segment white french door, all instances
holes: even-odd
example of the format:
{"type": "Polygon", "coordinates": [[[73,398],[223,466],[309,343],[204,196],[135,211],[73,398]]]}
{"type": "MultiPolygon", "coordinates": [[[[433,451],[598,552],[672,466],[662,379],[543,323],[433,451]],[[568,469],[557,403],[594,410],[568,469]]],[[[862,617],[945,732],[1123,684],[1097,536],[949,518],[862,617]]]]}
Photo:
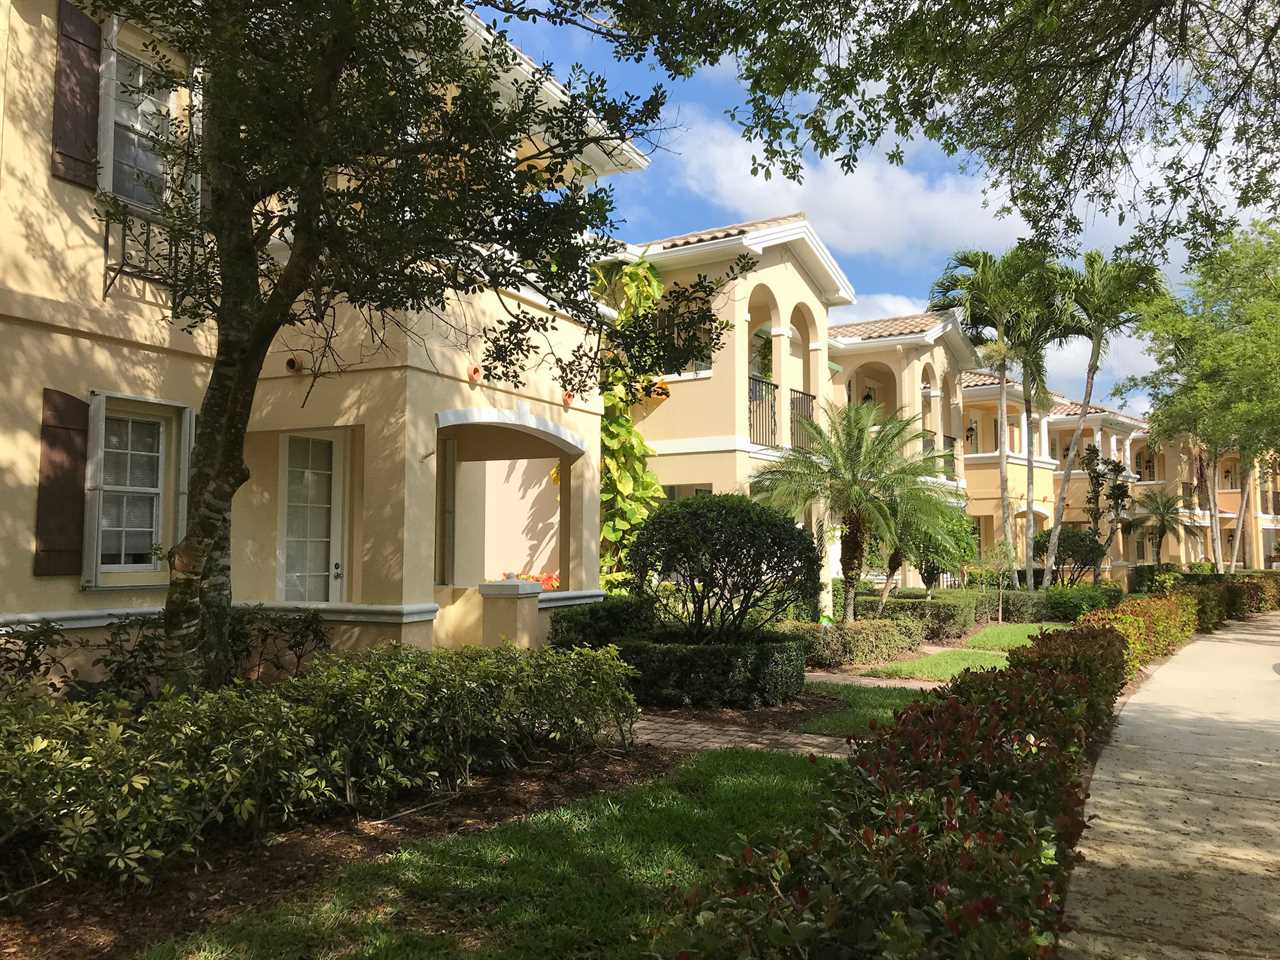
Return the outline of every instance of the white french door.
{"type": "Polygon", "coordinates": [[[331,433],[283,434],[281,441],[281,505],[278,556],[280,598],[288,601],[335,602],[343,599],[344,549],[342,520],[345,512],[344,493],[345,446],[343,434],[331,433]]]}

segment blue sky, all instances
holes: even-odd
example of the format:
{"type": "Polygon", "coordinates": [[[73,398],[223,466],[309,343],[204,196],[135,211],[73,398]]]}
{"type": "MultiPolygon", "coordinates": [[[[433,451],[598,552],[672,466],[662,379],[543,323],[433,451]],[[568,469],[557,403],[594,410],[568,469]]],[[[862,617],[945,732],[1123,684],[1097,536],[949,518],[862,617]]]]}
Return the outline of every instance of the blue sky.
{"type": "MultiPolygon", "coordinates": [[[[638,242],[733,222],[805,211],[850,279],[858,295],[858,304],[833,311],[834,322],[899,315],[923,308],[930,287],[953,250],[967,246],[1001,251],[1014,243],[1024,227],[1016,218],[1000,218],[983,201],[983,183],[927,142],[908,144],[906,164],[894,167],[877,154],[863,156],[855,173],[846,175],[833,163],[810,156],[802,183],[751,176],[752,149],[724,113],[743,99],[733,68],[726,64],[682,81],[672,81],[646,64],[616,64],[606,47],[579,31],[515,24],[510,32],[521,49],[538,62],[550,62],[562,78],[574,62],[607,76],[614,91],[643,93],[659,82],[669,91],[665,132],[647,170],[611,177],[622,239],[638,242]]],[[[1126,374],[1147,369],[1140,343],[1130,339],[1119,342],[1104,360],[1094,401],[1108,403],[1111,385],[1126,374]]],[[[1051,359],[1051,386],[1075,396],[1082,391],[1087,343],[1065,346],[1051,359]]],[[[1114,224],[1089,218],[1084,244],[1109,251],[1125,238],[1114,224]]]]}

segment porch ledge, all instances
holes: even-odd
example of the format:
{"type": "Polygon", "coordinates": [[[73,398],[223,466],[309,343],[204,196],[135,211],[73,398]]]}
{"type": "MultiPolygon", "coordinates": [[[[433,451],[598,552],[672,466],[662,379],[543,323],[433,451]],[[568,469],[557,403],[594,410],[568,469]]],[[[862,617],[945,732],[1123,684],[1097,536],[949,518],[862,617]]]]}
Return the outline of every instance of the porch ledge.
{"type": "MultiPolygon", "coordinates": [[[[332,604],[310,604],[303,602],[276,601],[266,603],[238,602],[234,605],[241,608],[259,606],[268,611],[285,613],[315,610],[325,622],[353,623],[382,623],[405,624],[434,620],[439,610],[438,603],[422,603],[401,605],[336,603],[332,604]]],[[[38,622],[48,620],[70,629],[85,629],[105,626],[122,617],[159,615],[163,608],[156,606],[37,612],[0,615],[0,625],[4,626],[38,622]]]]}
{"type": "Polygon", "coordinates": [[[601,590],[579,590],[575,591],[555,591],[542,594],[539,599],[539,610],[586,604],[597,603],[604,599],[605,593],[601,590]]]}
{"type": "Polygon", "coordinates": [[[520,580],[512,580],[484,582],[479,584],[478,591],[482,597],[522,597],[536,595],[542,593],[542,584],[536,581],[520,580]]]}

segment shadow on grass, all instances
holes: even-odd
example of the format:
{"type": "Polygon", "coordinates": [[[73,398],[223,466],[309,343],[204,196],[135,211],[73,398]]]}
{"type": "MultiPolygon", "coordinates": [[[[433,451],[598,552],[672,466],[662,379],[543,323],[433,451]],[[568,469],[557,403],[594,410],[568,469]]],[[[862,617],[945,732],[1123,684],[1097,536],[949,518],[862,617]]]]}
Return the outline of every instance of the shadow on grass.
{"type": "Polygon", "coordinates": [[[249,958],[292,960],[325,956],[391,960],[452,957],[501,958],[643,957],[687,890],[703,881],[718,854],[731,851],[739,834],[765,841],[785,827],[811,822],[817,811],[814,796],[820,769],[801,756],[726,750],[698,756],[661,781],[581,801],[494,828],[407,846],[386,860],[350,868],[323,882],[310,897],[251,912],[178,943],[159,945],[142,954],[147,960],[249,958]]]}

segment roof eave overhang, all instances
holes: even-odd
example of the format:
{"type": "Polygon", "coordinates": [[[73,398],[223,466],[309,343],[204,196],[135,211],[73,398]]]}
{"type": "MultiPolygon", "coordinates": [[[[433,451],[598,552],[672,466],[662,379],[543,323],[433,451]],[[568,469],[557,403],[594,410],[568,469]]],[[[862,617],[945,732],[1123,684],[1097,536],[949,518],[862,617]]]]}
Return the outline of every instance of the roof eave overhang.
{"type": "Polygon", "coordinates": [[[641,244],[627,246],[632,259],[643,256],[656,266],[686,267],[734,258],[742,254],[761,256],[767,249],[777,246],[788,246],[812,281],[821,301],[827,307],[853,304],[856,299],[853,287],[827,248],[806,220],[751,231],[741,234],[661,249],[641,244]]]}

